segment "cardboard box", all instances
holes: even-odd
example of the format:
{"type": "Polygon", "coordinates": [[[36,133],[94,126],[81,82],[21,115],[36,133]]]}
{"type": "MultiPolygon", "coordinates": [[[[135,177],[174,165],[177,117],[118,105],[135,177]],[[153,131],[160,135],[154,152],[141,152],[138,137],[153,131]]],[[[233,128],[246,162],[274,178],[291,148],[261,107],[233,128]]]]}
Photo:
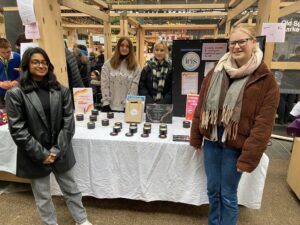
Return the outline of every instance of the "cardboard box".
{"type": "Polygon", "coordinates": [[[291,188],[295,193],[300,200],[300,137],[298,137],[294,139],[294,140],[291,158],[288,171],[287,182],[291,188]]]}

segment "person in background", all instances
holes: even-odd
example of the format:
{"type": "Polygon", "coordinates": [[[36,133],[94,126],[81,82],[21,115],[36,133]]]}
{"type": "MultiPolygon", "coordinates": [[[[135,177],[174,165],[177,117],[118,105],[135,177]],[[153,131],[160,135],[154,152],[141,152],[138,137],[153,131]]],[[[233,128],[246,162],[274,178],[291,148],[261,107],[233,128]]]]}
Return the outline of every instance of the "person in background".
{"type": "Polygon", "coordinates": [[[90,74],[91,70],[90,63],[87,57],[82,52],[79,48],[74,48],[73,51],[73,53],[76,59],[78,67],[82,80],[83,83],[85,87],[89,87],[90,85],[90,74]]]}
{"type": "Polygon", "coordinates": [[[207,178],[207,192],[209,200],[209,208],[208,225],[236,225],[238,218],[238,207],[237,190],[240,179],[243,172],[251,173],[256,168],[259,163],[263,153],[266,150],[275,120],[275,115],[279,100],[279,89],[274,77],[271,72],[263,61],[263,53],[256,43],[256,39],[255,28],[245,24],[239,24],[231,30],[229,41],[229,52],[224,55],[219,61],[215,68],[205,77],[200,92],[198,104],[195,111],[191,129],[190,143],[198,152],[203,148],[205,171],[207,178]]]}
{"type": "Polygon", "coordinates": [[[138,91],[138,85],[140,77],[140,71],[139,67],[135,58],[134,52],[133,45],[131,41],[128,37],[121,37],[118,42],[115,51],[113,55],[109,60],[105,62],[102,68],[101,75],[101,82],[102,104],[103,104],[102,111],[106,112],[113,111],[120,112],[124,112],[126,101],[127,95],[137,95],[138,91]]]}
{"type": "Polygon", "coordinates": [[[89,57],[88,58],[90,62],[91,70],[92,72],[95,68],[95,66],[97,62],[96,53],[92,51],[89,53],[89,57]]]}
{"type": "Polygon", "coordinates": [[[65,48],[65,52],[67,69],[68,78],[69,88],[71,92],[72,96],[72,100],[73,98],[73,88],[80,87],[84,87],[80,73],[78,68],[77,61],[73,53],[67,48],[65,48]]]}
{"type": "Polygon", "coordinates": [[[50,173],[53,172],[65,198],[67,206],[71,213],[77,225],[92,225],[87,219],[86,211],[82,204],[82,196],[75,182],[72,169],[76,162],[71,142],[75,131],[75,126],[71,96],[69,89],[63,86],[58,82],[54,73],[54,68],[46,52],[40,48],[30,48],[24,53],[21,65],[22,73],[19,85],[11,89],[7,93],[7,109],[9,129],[12,137],[17,146],[17,161],[16,176],[31,179],[31,185],[36,204],[43,224],[48,225],[57,225],[57,219],[50,192],[50,173]]]}
{"type": "Polygon", "coordinates": [[[83,54],[87,57],[88,55],[88,50],[86,46],[81,44],[79,44],[78,43],[77,48],[79,48],[83,54]]]}
{"type": "Polygon", "coordinates": [[[21,33],[17,38],[15,42],[16,51],[19,55],[20,53],[21,43],[31,43],[32,41],[32,39],[27,39],[25,35],[25,33],[21,33]]]}
{"type": "Polygon", "coordinates": [[[172,104],[172,67],[171,62],[167,59],[168,53],[168,48],[165,42],[160,41],[154,44],[154,57],[147,61],[146,64],[141,73],[141,76],[139,84],[139,95],[146,96],[146,104],[158,103],[159,104],[172,104]]]}
{"type": "Polygon", "coordinates": [[[90,63],[91,71],[97,70],[100,74],[101,68],[102,70],[103,63],[99,61],[99,57],[97,56],[95,52],[90,52],[90,56],[89,59],[90,63]]]}
{"type": "Polygon", "coordinates": [[[101,102],[101,89],[100,72],[97,70],[95,70],[91,72],[91,86],[93,90],[93,93],[94,105],[96,108],[100,108],[101,102]]]}
{"type": "MultiPolygon", "coordinates": [[[[287,124],[288,122],[292,122],[293,118],[290,114],[290,112],[292,109],[294,105],[298,100],[298,96],[297,94],[289,93],[281,93],[280,96],[280,101],[278,109],[278,118],[277,122],[280,124],[287,124]]],[[[298,79],[297,76],[299,76],[299,71],[295,70],[287,70],[283,72],[283,76],[281,84],[281,88],[286,89],[295,89],[299,87],[300,86],[295,86],[296,79],[298,79]]],[[[295,47],[295,55],[284,61],[295,62],[300,62],[300,46],[295,47]]]]}
{"type": "Polygon", "coordinates": [[[17,52],[12,52],[12,48],[10,43],[7,39],[3,38],[0,38],[0,109],[6,108],[5,107],[5,95],[7,90],[13,87],[18,84],[17,80],[19,79],[20,56],[17,52]]]}
{"type": "Polygon", "coordinates": [[[98,58],[98,60],[99,64],[103,65],[105,60],[104,57],[104,48],[102,45],[100,48],[100,53],[97,58],[98,58]]]}

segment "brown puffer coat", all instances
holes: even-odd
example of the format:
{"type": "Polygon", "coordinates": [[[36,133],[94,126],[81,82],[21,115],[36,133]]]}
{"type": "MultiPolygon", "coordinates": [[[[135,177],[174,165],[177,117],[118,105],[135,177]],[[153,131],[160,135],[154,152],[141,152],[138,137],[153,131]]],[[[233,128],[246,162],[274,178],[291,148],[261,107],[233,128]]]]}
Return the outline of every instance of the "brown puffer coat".
{"type": "MultiPolygon", "coordinates": [[[[230,140],[226,141],[225,145],[241,150],[241,154],[237,163],[237,168],[246,172],[252,172],[258,165],[263,153],[266,149],[272,130],[279,101],[279,89],[277,84],[273,75],[264,62],[258,68],[251,76],[247,82],[244,92],[241,114],[238,128],[238,132],[236,140],[230,140]]],[[[200,127],[201,123],[201,116],[202,108],[213,72],[213,69],[204,80],[201,89],[197,107],[196,107],[192,124],[191,131],[190,144],[198,149],[202,146],[203,136],[209,138],[210,136],[211,127],[204,129],[200,127]]]]}

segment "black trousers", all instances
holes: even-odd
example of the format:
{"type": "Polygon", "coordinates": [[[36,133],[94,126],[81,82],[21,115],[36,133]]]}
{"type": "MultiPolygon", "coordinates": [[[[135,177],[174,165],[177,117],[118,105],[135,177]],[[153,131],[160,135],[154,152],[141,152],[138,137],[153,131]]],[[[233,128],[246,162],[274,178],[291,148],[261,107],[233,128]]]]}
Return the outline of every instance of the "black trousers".
{"type": "Polygon", "coordinates": [[[4,109],[5,107],[5,103],[4,96],[0,96],[0,109],[4,109]]]}

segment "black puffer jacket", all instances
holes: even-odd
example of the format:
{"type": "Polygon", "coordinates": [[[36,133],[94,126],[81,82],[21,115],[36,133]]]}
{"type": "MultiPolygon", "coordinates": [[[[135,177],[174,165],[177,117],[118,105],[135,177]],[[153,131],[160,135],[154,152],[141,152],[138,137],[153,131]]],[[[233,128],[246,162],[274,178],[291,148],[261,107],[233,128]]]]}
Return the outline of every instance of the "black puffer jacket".
{"type": "Polygon", "coordinates": [[[50,97],[51,127],[49,127],[41,102],[35,91],[25,93],[17,86],[7,91],[6,102],[6,107],[9,119],[8,122],[11,135],[17,146],[17,166],[16,175],[20,177],[29,178],[37,178],[47,176],[54,170],[58,173],[62,173],[72,168],[76,162],[73,151],[71,140],[75,131],[75,126],[73,114],[73,110],[70,91],[62,85],[60,90],[50,89],[49,93],[50,97]],[[48,155],[50,150],[55,150],[57,153],[57,158],[53,164],[48,165],[42,164],[48,155]],[[44,147],[50,140],[53,145],[52,149],[47,149],[44,147]]]}
{"type": "Polygon", "coordinates": [[[172,68],[171,63],[167,62],[164,63],[168,63],[169,67],[168,74],[167,72],[164,88],[162,93],[162,97],[164,97],[160,100],[155,102],[153,98],[154,93],[153,88],[153,74],[149,64],[146,65],[143,69],[141,73],[141,75],[139,83],[139,87],[138,94],[142,96],[146,96],[146,104],[158,103],[159,104],[172,104],[172,68]]]}
{"type": "Polygon", "coordinates": [[[67,64],[67,68],[69,84],[69,88],[71,89],[74,87],[84,87],[80,73],[78,67],[76,59],[72,52],[65,48],[66,60],[67,64]]]}

